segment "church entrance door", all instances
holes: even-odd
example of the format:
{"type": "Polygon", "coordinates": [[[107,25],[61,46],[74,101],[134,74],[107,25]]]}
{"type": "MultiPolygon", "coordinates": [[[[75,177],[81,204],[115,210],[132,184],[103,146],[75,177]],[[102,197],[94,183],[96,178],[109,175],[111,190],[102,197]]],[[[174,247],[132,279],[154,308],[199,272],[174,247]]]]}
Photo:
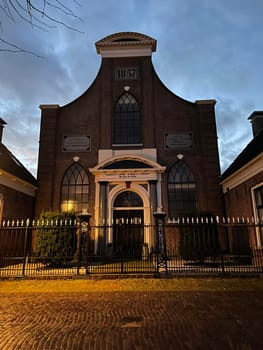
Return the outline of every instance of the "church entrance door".
{"type": "Polygon", "coordinates": [[[139,207],[143,207],[143,202],[139,195],[134,192],[130,191],[125,191],[120,194],[115,200],[114,204],[113,219],[114,224],[113,227],[113,255],[118,256],[141,257],[142,253],[142,248],[144,241],[144,210],[139,207]]]}

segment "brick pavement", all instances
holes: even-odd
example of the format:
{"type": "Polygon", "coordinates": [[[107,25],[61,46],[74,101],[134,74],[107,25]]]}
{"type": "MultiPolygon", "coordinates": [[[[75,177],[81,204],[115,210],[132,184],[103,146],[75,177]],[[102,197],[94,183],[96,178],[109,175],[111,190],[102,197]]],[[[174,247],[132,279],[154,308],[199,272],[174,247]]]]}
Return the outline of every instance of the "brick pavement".
{"type": "Polygon", "coordinates": [[[263,301],[262,292],[94,292],[80,293],[20,293],[0,294],[0,350],[125,350],[172,349],[185,350],[189,349],[202,350],[211,349],[215,350],[220,349],[242,350],[249,349],[263,349],[262,331],[263,327],[263,301]]]}

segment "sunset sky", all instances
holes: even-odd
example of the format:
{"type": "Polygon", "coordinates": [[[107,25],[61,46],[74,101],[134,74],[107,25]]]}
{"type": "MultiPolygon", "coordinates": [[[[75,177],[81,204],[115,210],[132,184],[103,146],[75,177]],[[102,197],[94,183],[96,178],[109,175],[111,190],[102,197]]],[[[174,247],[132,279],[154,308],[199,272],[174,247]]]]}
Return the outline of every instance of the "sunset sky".
{"type": "MultiPolygon", "coordinates": [[[[96,53],[95,42],[110,34],[126,31],[139,32],[157,39],[157,50],[152,57],[155,69],[162,82],[175,94],[190,101],[205,99],[217,99],[216,114],[221,170],[226,168],[252,138],[251,126],[247,119],[254,110],[263,110],[262,76],[263,64],[263,0],[128,0],[124,1],[114,0],[74,0],[61,2],[74,11],[74,17],[47,5],[45,10],[48,15],[79,31],[74,31],[40,16],[41,20],[53,28],[42,25],[38,28],[27,23],[14,14],[12,18],[8,17],[0,6],[0,38],[35,54],[6,52],[10,47],[0,41],[0,115],[7,123],[4,132],[3,142],[32,173],[36,176],[40,120],[39,104],[66,104],[78,97],[89,87],[97,75],[102,58],[96,53]]],[[[49,0],[59,7],[59,2],[49,0]]]]}

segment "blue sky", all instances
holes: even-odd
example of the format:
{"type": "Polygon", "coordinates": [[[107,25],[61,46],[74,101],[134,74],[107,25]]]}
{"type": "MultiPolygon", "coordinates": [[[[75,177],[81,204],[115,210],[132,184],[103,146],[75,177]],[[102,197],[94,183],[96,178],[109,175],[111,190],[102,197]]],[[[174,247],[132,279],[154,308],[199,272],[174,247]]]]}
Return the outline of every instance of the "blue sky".
{"type": "MultiPolygon", "coordinates": [[[[123,31],[135,31],[151,36],[157,40],[157,49],[152,58],[155,69],[159,77],[167,87],[177,95],[191,101],[203,99],[217,99],[216,116],[221,169],[225,169],[252,138],[251,126],[247,119],[254,110],[263,110],[262,88],[263,50],[263,0],[126,0],[125,2],[117,0],[78,0],[80,7],[74,0],[62,2],[72,9],[81,20],[46,7],[47,13],[82,32],[75,32],[60,25],[44,31],[31,26],[19,18],[15,18],[15,22],[7,18],[0,9],[0,37],[44,58],[28,54],[1,51],[7,47],[0,43],[0,116],[8,123],[4,131],[3,142],[32,173],[36,176],[40,122],[39,104],[67,104],[85,91],[96,77],[102,58],[96,54],[95,42],[108,35],[123,31]]],[[[46,19],[46,23],[52,23],[46,19]]]]}

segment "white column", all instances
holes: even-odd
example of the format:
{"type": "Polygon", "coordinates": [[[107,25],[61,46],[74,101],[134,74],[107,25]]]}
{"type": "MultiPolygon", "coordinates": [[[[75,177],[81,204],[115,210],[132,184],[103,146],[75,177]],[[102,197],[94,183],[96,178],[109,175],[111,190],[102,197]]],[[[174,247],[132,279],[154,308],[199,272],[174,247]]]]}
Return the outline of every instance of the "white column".
{"type": "Polygon", "coordinates": [[[163,211],[162,200],[162,190],[161,192],[162,179],[161,181],[162,174],[158,173],[158,178],[156,186],[157,194],[157,212],[161,212],[163,211]]]}

